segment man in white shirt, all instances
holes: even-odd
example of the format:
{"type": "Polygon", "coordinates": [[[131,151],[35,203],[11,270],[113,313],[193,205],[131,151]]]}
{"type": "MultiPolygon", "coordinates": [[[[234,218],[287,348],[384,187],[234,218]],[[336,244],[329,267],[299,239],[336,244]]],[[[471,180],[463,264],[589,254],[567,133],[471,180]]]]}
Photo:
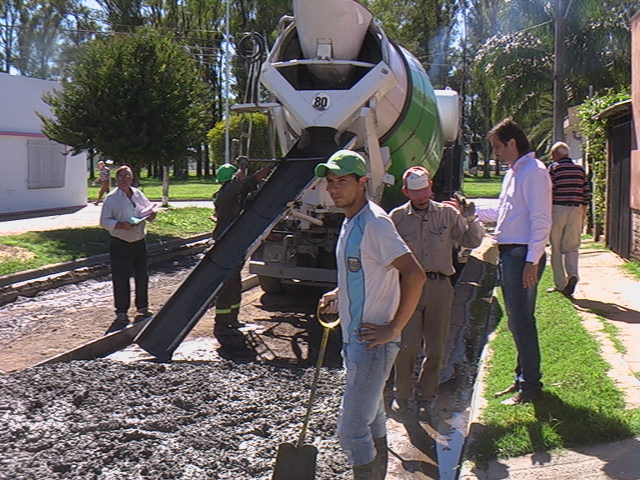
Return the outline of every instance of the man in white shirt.
{"type": "Polygon", "coordinates": [[[401,333],[416,308],[425,278],[424,272],[406,244],[397,232],[391,220],[383,210],[366,198],[367,170],[366,162],[358,153],[347,150],[340,150],[315,168],[316,176],[327,178],[327,190],[335,204],[344,210],[345,215],[336,250],[338,269],[338,287],[321,298],[320,308],[327,313],[339,312],[343,338],[343,354],[346,371],[346,382],[338,428],[340,443],[352,463],[355,480],[383,480],[386,475],[388,456],[386,437],[386,419],[383,398],[383,389],[398,352],[401,333]]]}
{"type": "Polygon", "coordinates": [[[146,220],[153,221],[155,217],[154,206],[139,189],[132,187],[133,173],[129,167],[123,166],[116,170],[116,183],[118,188],[113,190],[105,199],[101,210],[100,225],[110,232],[110,257],[114,298],[116,313],[116,319],[106,332],[109,333],[128,326],[128,312],[130,305],[130,278],[133,274],[135,281],[135,303],[138,315],[135,320],[141,320],[151,315],[148,306],[148,285],[146,231],[146,220]]]}
{"type": "Polygon", "coordinates": [[[513,336],[517,351],[517,361],[514,384],[495,396],[516,392],[514,396],[502,402],[507,405],[515,405],[532,401],[539,397],[542,388],[540,364],[541,358],[535,316],[537,285],[546,264],[545,248],[551,227],[552,184],[545,165],[536,158],[530,143],[521,128],[512,119],[507,118],[496,125],[489,133],[488,138],[492,146],[495,158],[510,167],[502,182],[495,236],[500,252],[500,267],[503,293],[508,317],[509,328],[513,336]]]}

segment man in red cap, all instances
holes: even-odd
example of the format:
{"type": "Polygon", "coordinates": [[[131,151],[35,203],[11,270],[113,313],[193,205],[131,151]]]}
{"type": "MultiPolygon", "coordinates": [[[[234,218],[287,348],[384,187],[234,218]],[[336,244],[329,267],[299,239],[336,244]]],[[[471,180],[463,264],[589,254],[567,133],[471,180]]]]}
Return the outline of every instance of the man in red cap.
{"type": "Polygon", "coordinates": [[[420,302],[414,314],[402,333],[401,348],[395,363],[395,399],[398,412],[406,411],[412,392],[412,375],[416,361],[424,344],[425,359],[421,366],[416,395],[419,416],[427,421],[431,404],[437,393],[442,361],[450,323],[453,294],[453,287],[449,277],[455,273],[452,261],[452,249],[458,245],[470,248],[479,246],[485,233],[475,214],[475,207],[473,203],[460,202],[454,199],[441,203],[432,200],[432,183],[429,172],[421,166],[415,166],[406,170],[402,177],[403,184],[402,191],[409,201],[393,210],[390,215],[398,231],[420,263],[427,276],[420,302]]]}

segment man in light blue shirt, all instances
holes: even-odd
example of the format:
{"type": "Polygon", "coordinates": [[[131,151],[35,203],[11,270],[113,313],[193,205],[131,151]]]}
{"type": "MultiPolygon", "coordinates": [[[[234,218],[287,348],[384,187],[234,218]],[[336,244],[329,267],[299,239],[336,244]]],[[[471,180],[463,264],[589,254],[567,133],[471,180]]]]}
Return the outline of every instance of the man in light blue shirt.
{"type": "Polygon", "coordinates": [[[367,166],[363,156],[348,150],[339,150],[325,163],[317,165],[315,172],[318,177],[326,178],[328,191],[335,205],[343,209],[345,215],[336,250],[338,270],[338,288],[325,294],[321,300],[320,307],[325,313],[335,313],[339,311],[343,336],[343,354],[346,371],[346,384],[342,402],[338,430],[340,442],[353,467],[355,480],[383,480],[386,475],[388,454],[386,436],[386,419],[383,398],[383,389],[398,352],[401,333],[417,306],[425,279],[425,273],[383,209],[366,198],[367,166]]]}
{"type": "Polygon", "coordinates": [[[502,285],[509,325],[517,350],[516,378],[515,383],[495,396],[516,392],[514,396],[502,402],[509,406],[533,401],[539,397],[542,388],[540,364],[541,358],[535,316],[537,286],[546,262],[545,247],[548,240],[552,221],[552,184],[545,165],[536,158],[530,143],[521,128],[512,119],[508,118],[494,126],[488,136],[495,158],[510,167],[502,182],[495,236],[500,253],[500,266],[502,285]]]}

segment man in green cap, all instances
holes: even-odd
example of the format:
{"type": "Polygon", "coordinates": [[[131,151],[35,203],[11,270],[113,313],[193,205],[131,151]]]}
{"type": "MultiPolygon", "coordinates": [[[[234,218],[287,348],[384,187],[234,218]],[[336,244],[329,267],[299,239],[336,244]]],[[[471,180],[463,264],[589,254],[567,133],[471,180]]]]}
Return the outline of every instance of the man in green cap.
{"type": "Polygon", "coordinates": [[[362,156],[350,150],[339,150],[327,162],[316,165],[316,176],[326,178],[327,190],[336,206],[344,209],[345,217],[339,236],[336,251],[338,270],[338,288],[324,294],[319,306],[325,313],[339,313],[343,338],[343,355],[346,371],[346,383],[338,426],[340,442],[351,462],[356,480],[383,480],[386,475],[388,457],[383,389],[397,354],[402,330],[411,317],[418,303],[425,280],[425,273],[383,209],[366,198],[367,166],[362,156]]]}
{"type": "MultiPolygon", "coordinates": [[[[213,198],[216,217],[213,217],[216,223],[212,236],[215,241],[241,213],[244,209],[247,195],[257,188],[258,182],[265,178],[271,169],[272,165],[266,166],[252,174],[246,174],[246,161],[240,169],[229,163],[225,163],[218,168],[216,174],[218,181],[223,184],[213,198]]],[[[239,270],[227,280],[217,296],[215,301],[216,315],[215,313],[214,333],[222,348],[231,351],[239,352],[246,347],[244,337],[238,329],[244,325],[238,320],[241,298],[241,273],[239,270]]]]}

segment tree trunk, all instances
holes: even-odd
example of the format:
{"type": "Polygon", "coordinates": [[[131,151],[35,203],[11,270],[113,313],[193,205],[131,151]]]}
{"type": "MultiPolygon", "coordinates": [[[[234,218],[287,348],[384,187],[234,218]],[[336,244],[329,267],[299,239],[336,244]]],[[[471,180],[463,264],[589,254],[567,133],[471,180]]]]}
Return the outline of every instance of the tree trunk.
{"type": "Polygon", "coordinates": [[[202,178],[203,168],[203,147],[201,143],[198,147],[196,158],[196,177],[198,178],[202,178]]]}
{"type": "Polygon", "coordinates": [[[169,166],[162,166],[163,172],[162,195],[162,207],[169,207],[169,166]]]}

